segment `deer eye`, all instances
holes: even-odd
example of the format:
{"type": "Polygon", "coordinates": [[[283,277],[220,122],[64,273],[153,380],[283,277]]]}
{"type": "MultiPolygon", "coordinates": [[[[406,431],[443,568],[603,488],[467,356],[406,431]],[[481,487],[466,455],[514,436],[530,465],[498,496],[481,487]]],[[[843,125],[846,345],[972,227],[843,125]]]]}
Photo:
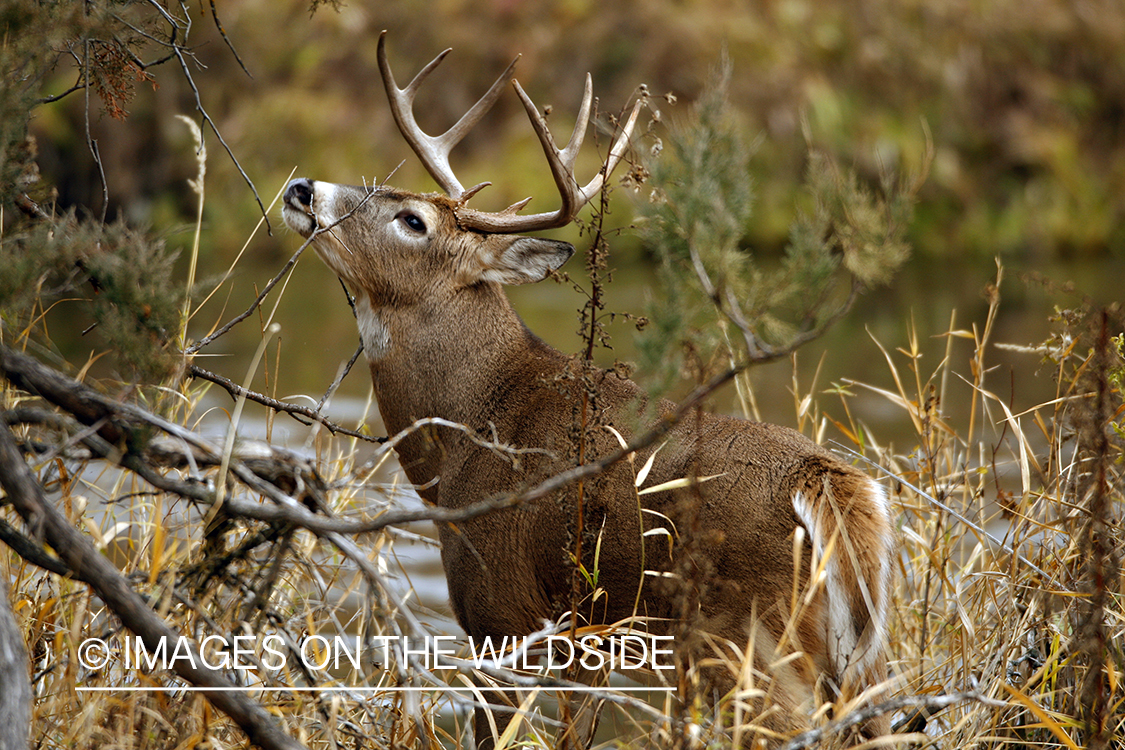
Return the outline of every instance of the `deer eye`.
{"type": "Polygon", "coordinates": [[[409,228],[417,232],[422,233],[426,232],[426,227],[422,219],[415,214],[408,211],[401,211],[396,217],[397,219],[401,219],[409,228]]]}

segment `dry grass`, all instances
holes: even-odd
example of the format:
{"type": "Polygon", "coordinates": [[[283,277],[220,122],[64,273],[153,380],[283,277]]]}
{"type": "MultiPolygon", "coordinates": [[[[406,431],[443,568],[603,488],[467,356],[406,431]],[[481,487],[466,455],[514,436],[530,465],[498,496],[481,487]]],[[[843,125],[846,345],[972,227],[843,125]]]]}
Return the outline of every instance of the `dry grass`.
{"type": "MultiPolygon", "coordinates": [[[[818,397],[798,399],[806,429],[851,436],[853,445],[840,448],[888,482],[900,513],[901,547],[890,643],[893,680],[879,700],[898,700],[896,718],[905,740],[941,747],[1110,747],[1122,740],[1124,608],[1116,576],[1121,542],[1121,339],[1098,342],[1090,320],[1070,318],[1042,348],[1027,352],[1029,369],[1046,360],[1056,370],[1058,397],[1045,405],[1013,405],[989,389],[990,317],[932,342],[941,364],[929,373],[919,367],[932,356],[915,337],[885,354],[897,388],[875,393],[893,403],[915,430],[916,443],[904,451],[880,444],[877,432],[848,417],[834,419],[818,397]],[[942,351],[962,338],[974,349],[970,371],[960,374],[942,351]],[[972,398],[966,422],[947,415],[942,406],[960,398],[972,398]],[[921,712],[902,696],[932,699],[921,712]],[[1087,722],[1104,725],[1100,746],[1087,722]],[[1102,518],[1089,514],[1100,497],[1102,518]],[[958,696],[944,708],[938,696],[958,696]]],[[[279,634],[293,645],[309,634],[392,633],[410,629],[412,614],[373,590],[341,552],[308,532],[243,520],[204,532],[202,512],[94,459],[79,460],[64,452],[35,460],[40,481],[72,522],[84,528],[173,627],[186,634],[279,634]]],[[[176,747],[241,745],[241,735],[198,694],[135,691],[137,687],[173,684],[165,676],[115,666],[97,673],[80,668],[76,650],[84,638],[126,636],[86,586],[38,570],[8,553],[3,560],[34,664],[36,695],[34,741],[41,747],[176,747]],[[78,692],[78,687],[109,687],[113,692],[78,692]]],[[[309,746],[422,747],[421,733],[451,748],[463,740],[447,709],[440,720],[434,707],[444,699],[433,693],[257,693],[309,746]]],[[[626,705],[602,719],[639,743],[652,733],[670,743],[690,737],[685,746],[723,747],[734,733],[749,738],[756,720],[746,700],[749,689],[768,689],[760,677],[726,702],[718,718],[669,700],[648,716],[626,705]]],[[[370,479],[368,454],[355,439],[335,440],[322,431],[310,441],[332,515],[370,517],[392,504],[386,477],[370,479]]],[[[406,664],[382,672],[369,663],[360,671],[243,673],[249,686],[319,686],[421,684],[406,664]]],[[[383,573],[396,564],[396,532],[384,531],[358,540],[383,573]]],[[[194,424],[205,388],[185,386],[176,421],[194,424]]],[[[511,735],[546,743],[555,729],[542,720],[517,726],[511,735]]],[[[545,698],[525,704],[531,713],[552,711],[545,698]]],[[[24,398],[9,387],[4,394],[8,409],[24,398]]],[[[828,727],[832,712],[820,711],[812,724],[828,727]]],[[[447,672],[437,675],[453,684],[467,683],[447,672]]],[[[849,382],[853,394],[876,389],[849,382]]]]}
{"type": "MultiPolygon", "coordinates": [[[[1121,320],[1112,316],[1060,313],[1055,334],[1039,348],[1027,350],[1028,371],[1051,366],[1058,396],[1044,404],[1012,404],[989,378],[994,316],[1000,303],[999,279],[988,316],[933,340],[878,343],[892,375],[893,390],[853,382],[795,394],[797,424],[820,441],[843,435],[839,449],[888,485],[899,513],[901,545],[890,638],[891,681],[870,699],[892,713],[902,734],[889,742],[950,747],[1120,747],[1123,733],[1125,607],[1120,587],[1123,433],[1121,320]],[[908,445],[892,446],[850,415],[855,398],[886,399],[914,431],[908,445]],[[972,347],[968,371],[960,371],[950,353],[963,340],[972,347]]],[[[252,660],[269,660],[262,639],[275,635],[293,655],[312,635],[433,635],[395,553],[415,535],[392,526],[354,537],[309,531],[278,520],[253,520],[230,506],[238,500],[270,505],[234,468],[251,465],[256,446],[244,440],[213,440],[214,431],[233,436],[243,407],[227,412],[206,399],[211,385],[197,381],[140,390],[139,399],[181,426],[213,435],[187,462],[150,459],[161,476],[187,484],[228,486],[227,510],[158,490],[117,465],[120,455],[91,453],[81,426],[26,418],[14,430],[47,497],[105,553],[171,628],[190,637],[253,635],[257,640],[252,660]]],[[[0,561],[32,660],[35,696],[33,742],[43,748],[235,747],[246,740],[229,719],[166,672],[126,668],[121,650],[105,670],[83,669],[78,656],[82,641],[97,636],[118,647],[129,634],[86,585],[37,568],[5,547],[0,561]]],[[[367,660],[359,668],[303,669],[291,658],[286,668],[227,671],[308,747],[460,747],[466,745],[471,666],[441,670],[398,654],[386,662],[367,660]],[[422,693],[368,690],[406,686],[432,688],[422,693]],[[443,684],[467,689],[456,695],[441,690],[443,684]]],[[[717,646],[716,660],[744,678],[716,713],[670,694],[656,695],[650,709],[628,695],[609,693],[603,722],[624,746],[720,747],[766,735],[758,697],[769,694],[769,679],[717,646]]],[[[289,471],[275,485],[327,518],[374,520],[401,502],[387,449],[313,425],[298,456],[271,455],[289,471]]],[[[511,747],[551,745],[558,729],[547,684],[533,675],[491,671],[530,690],[517,698],[526,721],[513,723],[503,738],[511,747]]],[[[858,704],[819,707],[810,723],[811,733],[788,739],[788,747],[831,746],[858,704]]],[[[2,398],[5,411],[41,403],[6,382],[2,398]]],[[[280,352],[267,353],[270,325],[260,319],[267,370],[280,368],[280,352]]],[[[6,504],[0,518],[37,542],[6,504]]],[[[362,435],[366,413],[350,426],[362,435]]],[[[272,414],[260,431],[270,438],[272,414]]],[[[679,684],[692,683],[692,666],[679,684]]]]}
{"type": "Polygon", "coordinates": [[[845,416],[841,421],[818,409],[816,398],[800,400],[807,411],[799,415],[820,440],[839,432],[848,444],[836,446],[888,484],[900,512],[901,550],[890,641],[894,682],[887,696],[938,696],[960,693],[965,698],[942,710],[899,711],[897,727],[918,733],[914,739],[940,747],[1118,747],[1125,736],[1122,642],[1125,637],[1125,608],[1120,585],[1123,435],[1121,319],[1073,310],[1058,315],[1055,333],[1039,347],[1013,347],[1026,353],[1026,378],[1037,369],[1057,382],[1056,399],[1026,406],[1001,395],[1009,385],[990,381],[990,352],[994,346],[992,325],[1000,303],[1000,267],[986,318],[965,328],[951,326],[944,336],[922,343],[915,334],[893,349],[878,343],[896,385],[892,391],[852,382],[837,386],[845,416]],[[891,403],[914,432],[913,443],[899,447],[881,444],[878,432],[852,419],[848,404],[859,393],[873,393],[891,403]],[[971,344],[968,373],[955,368],[954,346],[961,339],[971,344]],[[935,361],[938,367],[926,372],[922,363],[935,361]]]}
{"type": "MultiPolygon", "coordinates": [[[[891,681],[874,700],[893,714],[901,735],[886,742],[939,747],[1121,747],[1125,736],[1125,604],[1121,591],[1122,450],[1125,439],[1121,313],[1060,312],[1053,337],[1027,352],[1027,372],[1053,370],[1058,394],[1043,404],[1015,404],[989,373],[1000,280],[988,316],[936,339],[879,342],[895,386],[889,389],[851,382],[794,393],[799,426],[822,442],[839,437],[839,449],[888,485],[899,512],[901,540],[890,643],[891,681]],[[914,433],[908,442],[893,445],[851,415],[859,398],[887,401],[914,433]],[[965,342],[972,348],[966,369],[950,353],[965,342]]],[[[351,537],[313,532],[276,520],[259,520],[161,490],[120,466],[121,452],[98,454],[89,447],[90,426],[47,418],[43,403],[5,381],[0,404],[8,417],[24,406],[39,410],[13,422],[13,431],[49,500],[105,554],[167,624],[191,638],[245,634],[259,639],[250,661],[266,659],[262,639],[274,635],[291,650],[315,636],[433,634],[398,559],[404,545],[428,543],[395,526],[351,537]]],[[[1039,64],[1040,40],[1021,25],[1037,14],[943,15],[942,45],[894,28],[914,21],[916,2],[872,32],[897,57],[939,61],[923,71],[945,71],[942,54],[962,55],[966,38],[994,39],[990,24],[1015,23],[1002,45],[977,43],[999,60],[1010,46],[1023,65],[975,65],[963,86],[972,96],[938,96],[905,78],[921,103],[963,101],[984,119],[947,139],[935,188],[951,207],[923,217],[919,233],[944,246],[952,235],[968,247],[1069,247],[1098,250],[1111,245],[1120,205],[1104,201],[1121,155],[1071,149],[1075,122],[1115,123],[1109,95],[1088,96],[1081,70],[1110,71],[1093,83],[1095,93],[1121,88],[1112,65],[1068,64],[1112,53],[1116,45],[1056,43],[1111,40],[1114,23],[1050,32],[1060,52],[1039,64]],[[992,100],[997,69],[1034,84],[998,118],[992,100]],[[958,163],[971,163],[980,133],[1006,159],[982,160],[977,179],[962,179],[958,163]],[[1013,204],[1002,175],[1043,186],[1013,204]],[[1042,208],[1079,201],[1068,223],[1042,208]],[[1047,143],[1032,157],[1018,143],[1047,143]]],[[[83,668],[78,649],[89,638],[103,638],[117,649],[130,634],[87,585],[28,561],[59,569],[57,558],[6,501],[0,508],[6,538],[30,543],[23,556],[0,546],[0,567],[32,661],[36,748],[177,748],[245,746],[244,733],[200,694],[166,671],[126,668],[121,650],[105,670],[83,668]]],[[[472,692],[451,696],[441,685],[469,686],[469,668],[436,670],[397,654],[388,661],[329,670],[290,668],[226,672],[309,747],[461,747],[469,743],[464,725],[472,692]],[[418,694],[388,689],[431,686],[418,694]]],[[[401,500],[384,450],[314,425],[297,456],[269,455],[283,491],[327,517],[374,521],[401,500]]],[[[744,678],[716,713],[667,693],[646,709],[627,696],[613,695],[603,718],[625,746],[723,747],[766,734],[756,697],[769,694],[769,679],[719,647],[713,657],[744,678]]],[[[851,142],[867,118],[889,118],[880,102],[835,94],[853,85],[844,79],[813,87],[799,85],[821,54],[802,23],[783,29],[795,63],[776,74],[741,78],[766,89],[740,92],[763,112],[786,114],[793,91],[804,88],[823,140],[851,142]],[[834,125],[818,113],[844,113],[834,125]]],[[[243,409],[216,408],[208,383],[185,380],[168,389],[102,381],[104,391],[127,394],[180,427],[234,437],[243,409]]],[[[209,438],[210,447],[180,463],[152,461],[159,476],[192,487],[224,486],[229,503],[271,504],[234,469],[252,465],[254,444],[209,438]]],[[[513,722],[502,740],[510,746],[548,746],[558,734],[549,692],[510,670],[498,674],[530,688],[518,701],[528,721],[513,722]]],[[[788,747],[831,746],[839,730],[864,709],[826,705],[813,713],[809,733],[789,739],[788,747]]],[[[879,54],[862,67],[831,65],[877,99],[896,89],[864,84],[868,73],[884,79],[887,67],[879,54]]],[[[38,314],[25,330],[3,329],[6,345],[33,349],[52,340],[38,314]]],[[[845,12],[825,29],[858,48],[869,20],[845,12]]],[[[257,311],[269,392],[282,365],[281,349],[265,347],[272,313],[257,311]]],[[[734,51],[745,56],[778,44],[773,21],[755,32],[762,41],[734,51]]],[[[544,66],[574,69],[572,45],[558,43],[544,66]]],[[[185,311],[211,313],[201,296],[186,295],[185,311]]],[[[230,274],[206,298],[222,309],[230,274]]],[[[322,70],[311,65],[305,75],[323,91],[322,70]]],[[[917,128],[872,126],[871,132],[915,132],[917,128]]],[[[260,149],[276,152],[278,139],[262,136],[260,149]]],[[[340,139],[305,137],[338,151],[340,139]]],[[[587,47],[601,55],[602,40],[587,34],[587,47]]],[[[677,31],[656,14],[644,23],[677,31]]],[[[679,71],[678,57],[665,53],[662,64],[679,71]]],[[[289,116],[268,119],[298,133],[289,116]]],[[[191,263],[199,258],[199,210],[191,263]]],[[[725,16],[714,9],[709,22],[727,27],[725,16]]],[[[665,46],[681,54],[678,30],[665,46]]],[[[916,136],[895,136],[905,153],[916,136]]],[[[459,34],[483,38],[471,23],[459,34]]],[[[273,412],[260,432],[271,439],[273,412]]],[[[588,11],[610,19],[608,5],[588,11]]],[[[797,184],[780,169],[778,183],[797,184]]],[[[364,418],[348,425],[363,434],[364,418]]]]}

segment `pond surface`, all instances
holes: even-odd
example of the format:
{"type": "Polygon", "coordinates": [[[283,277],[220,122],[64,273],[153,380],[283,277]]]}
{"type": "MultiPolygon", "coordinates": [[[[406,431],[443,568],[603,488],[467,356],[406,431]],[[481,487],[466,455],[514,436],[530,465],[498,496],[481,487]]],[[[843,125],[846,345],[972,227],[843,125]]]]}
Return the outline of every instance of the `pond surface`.
{"type": "MultiPolygon", "coordinates": [[[[921,382],[938,370],[947,351],[947,330],[983,332],[989,305],[984,291],[996,278],[995,262],[936,261],[917,257],[909,261],[888,287],[869,292],[858,300],[852,311],[823,337],[799,350],[795,366],[788,360],[755,367],[749,374],[761,419],[797,427],[794,381],[803,398],[811,387],[818,394],[850,380],[894,391],[895,380],[880,346],[890,353],[911,398],[917,396],[908,358],[894,351],[909,346],[911,330],[917,334],[921,382]]],[[[256,388],[311,405],[316,403],[359,343],[354,321],[337,281],[310,252],[302,259],[273,317],[282,327],[279,358],[272,349],[254,382],[256,388]]],[[[1077,307],[1087,297],[1094,306],[1120,303],[1125,295],[1125,258],[1064,263],[1005,262],[1000,304],[990,342],[1034,347],[1050,337],[1055,310],[1077,307]],[[1050,280],[1047,286],[1027,279],[1034,274],[1050,280]],[[1072,284],[1077,294],[1058,291],[1072,284]]],[[[509,288],[509,297],[532,331],[563,352],[572,353],[581,349],[576,311],[584,299],[568,285],[549,282],[509,288]]],[[[992,347],[986,349],[986,387],[1026,409],[1054,397],[1051,369],[1036,355],[992,347]]],[[[646,298],[659,293],[646,262],[636,255],[623,259],[607,289],[607,312],[643,313],[646,298]]],[[[849,408],[883,443],[908,441],[914,431],[902,410],[877,393],[853,388],[849,408]]],[[[203,352],[220,358],[200,358],[199,363],[241,382],[259,338],[257,325],[250,321],[203,352]]],[[[614,351],[600,351],[596,357],[603,366],[634,359],[636,330],[621,320],[608,324],[614,351]]],[[[330,412],[346,420],[354,417],[333,411],[345,403],[340,397],[362,401],[369,397],[370,382],[362,360],[343,382],[330,412]]],[[[967,378],[974,345],[971,338],[955,337],[949,347],[949,370],[967,378]]],[[[942,410],[951,416],[966,412],[972,393],[958,382],[949,382],[942,410]]],[[[246,278],[214,320],[226,320],[248,303],[252,286],[246,278]]],[[[717,395],[715,407],[736,414],[740,409],[733,387],[717,395]]],[[[819,395],[822,406],[843,418],[837,396],[819,395]]],[[[577,277],[583,272],[575,258],[566,268],[577,277]]],[[[273,270],[262,272],[256,283],[259,289],[273,270]]]]}

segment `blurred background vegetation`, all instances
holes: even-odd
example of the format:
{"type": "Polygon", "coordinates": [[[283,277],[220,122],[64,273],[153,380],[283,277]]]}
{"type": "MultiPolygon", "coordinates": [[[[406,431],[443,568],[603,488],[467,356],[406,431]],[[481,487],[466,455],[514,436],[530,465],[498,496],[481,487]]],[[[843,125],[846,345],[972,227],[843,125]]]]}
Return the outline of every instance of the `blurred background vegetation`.
{"type": "MultiPolygon", "coordinates": [[[[757,160],[760,207],[746,237],[753,246],[777,247],[785,238],[807,152],[801,124],[806,119],[811,142],[874,176],[879,159],[891,166],[919,159],[927,126],[936,146],[935,168],[921,200],[912,242],[924,256],[1039,259],[1125,255],[1125,13],[1119,2],[1045,0],[820,2],[809,0],[759,3],[635,1],[618,3],[518,1],[351,2],[310,15],[308,0],[220,0],[215,7],[253,78],[243,74],[201,7],[192,39],[202,69],[193,71],[210,113],[263,192],[281,182],[291,169],[351,181],[384,176],[409,154],[395,134],[377,77],[375,42],[380,29],[390,29],[390,51],[402,78],[448,46],[455,53],[423,92],[418,111],[431,128],[452,121],[518,53],[517,75],[537,102],[554,105],[557,117],[572,118],[585,70],[592,72],[603,106],[620,109],[638,84],[692,101],[725,47],[735,68],[730,95],[764,143],[757,160]]],[[[169,65],[154,70],[156,89],[141,81],[123,122],[102,116],[91,123],[105,163],[112,211],[159,226],[195,218],[185,179],[195,174],[187,133],[173,115],[194,110],[193,93],[169,65]]],[[[479,128],[458,152],[471,181],[478,175],[496,182],[494,202],[522,196],[547,179],[514,96],[503,98],[491,124],[479,128]]],[[[82,96],[37,109],[34,125],[43,172],[59,187],[61,204],[99,205],[101,189],[82,136],[82,96]]],[[[212,164],[208,229],[216,248],[241,243],[255,208],[225,165],[212,164]]],[[[427,188],[421,169],[410,158],[395,182],[427,188]]],[[[59,92],[74,81],[64,59],[43,93],[59,92]]]]}
{"type": "MultiPolygon", "coordinates": [[[[1125,261],[1125,6],[1109,0],[995,0],[990,2],[918,0],[732,2],[481,0],[323,3],[311,13],[309,0],[217,0],[212,6],[248,73],[221,37],[209,3],[191,3],[191,72],[208,113],[267,204],[293,173],[349,184],[386,178],[403,187],[428,191],[434,186],[395,131],[378,78],[374,44],[381,29],[388,29],[391,60],[402,82],[447,46],[455,51],[422,90],[417,108],[422,126],[432,132],[454,121],[518,53],[517,76],[538,104],[552,106],[555,130],[569,129],[588,70],[603,110],[617,112],[643,82],[668,121],[682,117],[725,52],[734,67],[728,95],[749,133],[760,136],[750,167],[757,190],[742,242],[760,254],[779,256],[796,212],[809,197],[800,188],[812,150],[825,152],[875,185],[881,170],[916,172],[932,139],[934,159],[907,238],[916,253],[891,288],[867,296],[834,336],[801,356],[813,366],[824,351],[831,352],[828,370],[863,379],[874,350],[862,328],[894,340],[912,317],[923,335],[947,331],[954,308],[963,320],[984,314],[988,301],[979,293],[994,275],[997,255],[1012,275],[1040,272],[1101,302],[1117,300],[1125,261]]],[[[132,96],[97,97],[107,87],[32,106],[30,124],[41,176],[37,191],[57,191],[57,211],[72,207],[150,228],[173,250],[191,247],[198,198],[188,183],[197,173],[192,136],[177,115],[197,118],[195,93],[174,59],[119,84],[132,96]],[[88,131],[100,154],[108,197],[85,136],[88,131]]],[[[350,313],[327,269],[306,258],[282,304],[282,348],[288,355],[280,392],[321,391],[357,341],[350,313]]],[[[515,97],[507,95],[453,155],[463,183],[494,182],[475,202],[482,208],[499,208],[530,194],[540,211],[555,199],[542,155],[515,97]]],[[[207,130],[208,157],[199,276],[224,274],[248,238],[261,210],[236,167],[207,130]]],[[[44,27],[20,20],[26,7],[106,9],[101,3],[35,3],[4,0],[5,45],[40,37],[47,74],[21,85],[33,98],[57,95],[75,84],[75,64],[65,53],[71,26],[56,19],[44,27]]],[[[241,308],[299,243],[283,226],[276,207],[270,216],[273,233],[253,236],[228,299],[214,299],[193,322],[193,337],[241,308]]],[[[532,328],[568,352],[578,349],[573,312],[580,302],[566,285],[540,284],[512,295],[532,328]]],[[[1005,287],[1006,305],[996,328],[1002,337],[1029,343],[1044,340],[1047,315],[1077,299],[1016,282],[1005,287]]],[[[637,311],[652,277],[651,260],[634,233],[614,240],[609,309],[637,311]]],[[[223,339],[223,353],[253,352],[256,330],[223,339]]],[[[632,208],[619,195],[610,224],[628,225],[632,208]]],[[[82,350],[83,342],[56,325],[57,344],[82,350]]],[[[619,357],[631,357],[631,332],[618,328],[619,357]]],[[[352,377],[343,392],[366,393],[365,377],[352,377]]],[[[573,229],[559,233],[583,247],[573,229]]],[[[22,80],[8,69],[5,87],[22,80]]],[[[183,255],[175,272],[187,276],[183,255]]]]}

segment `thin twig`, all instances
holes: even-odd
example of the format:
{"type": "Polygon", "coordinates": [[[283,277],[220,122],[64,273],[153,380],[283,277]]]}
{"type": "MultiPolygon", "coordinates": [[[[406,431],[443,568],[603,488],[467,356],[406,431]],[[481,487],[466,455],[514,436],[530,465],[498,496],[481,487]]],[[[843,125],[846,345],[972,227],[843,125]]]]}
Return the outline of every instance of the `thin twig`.
{"type": "MultiPolygon", "coordinates": [[[[349,373],[364,351],[363,345],[361,343],[346,364],[339,371],[335,379],[318,402],[315,410],[318,414],[327,402],[341,385],[342,381],[349,373]]],[[[373,439],[377,442],[384,442],[386,438],[373,439]]]]}
{"type": "Polygon", "coordinates": [[[240,67],[247,76],[252,79],[253,77],[249,71],[228,37],[218,16],[216,7],[215,0],[210,0],[210,6],[214,23],[224,42],[230,50],[240,67]]]}
{"type": "Polygon", "coordinates": [[[234,398],[244,397],[278,412],[286,413],[302,424],[308,425],[314,422],[321,424],[333,434],[340,434],[374,443],[385,443],[386,437],[374,436],[344,427],[323,416],[320,412],[324,399],[315,409],[275,399],[245,388],[223,376],[200,367],[193,363],[188,366],[188,375],[211,382],[223,388],[234,398]]]}
{"type": "MultiPolygon", "coordinates": [[[[174,45],[172,49],[179,62],[185,78],[193,92],[195,100],[195,107],[205,122],[209,125],[222,146],[246,183],[250,187],[267,226],[267,232],[272,235],[272,226],[269,220],[268,213],[257,191],[256,187],[223,137],[217,126],[203,105],[200,92],[192,76],[184,54],[184,48],[180,45],[174,45]]],[[[150,0],[151,4],[159,6],[154,0],[150,0]]]]}
{"type": "Polygon", "coordinates": [[[837,736],[849,729],[877,717],[907,709],[934,711],[946,708],[960,703],[975,702],[995,707],[1006,708],[1009,704],[986,696],[976,691],[968,691],[946,695],[928,696],[904,696],[874,705],[866,706],[850,712],[844,716],[821,727],[801,733],[781,746],[776,750],[801,750],[818,746],[826,738],[837,736]]]}
{"type": "MultiPolygon", "coordinates": [[[[242,462],[231,460],[230,471],[244,484],[275,502],[272,506],[228,496],[224,502],[228,513],[262,521],[291,523],[318,534],[352,534],[374,532],[390,526],[428,520],[438,523],[456,523],[507,508],[542,499],[574,482],[595,476],[624,458],[651,445],[670,431],[686,413],[748,366],[748,362],[728,369],[694,390],[677,409],[661,418],[650,430],[615,452],[554,475],[526,490],[486,499],[457,509],[428,507],[421,510],[387,512],[374,519],[353,522],[317,514],[257,475],[242,462]]],[[[47,399],[74,415],[80,422],[97,428],[83,442],[102,455],[133,471],[155,487],[211,506],[215,501],[215,492],[202,484],[176,481],[157,473],[138,455],[113,447],[134,442],[138,430],[129,423],[137,419],[217,456],[222,452],[195,433],[132,404],[116,401],[30,358],[0,344],[0,370],[16,386],[47,399]]],[[[426,419],[388,441],[387,450],[403,439],[408,430],[433,425],[459,430],[480,445],[513,458],[523,453],[543,453],[543,449],[517,448],[481,439],[471,428],[446,420],[426,419]]]]}
{"type": "Polygon", "coordinates": [[[313,238],[309,237],[290,258],[280,271],[271,279],[247,309],[229,321],[220,328],[185,349],[185,354],[190,356],[222,336],[251,315],[259,308],[266,297],[276,284],[280,282],[291,270],[310,243],[313,238]]]}
{"type": "Polygon", "coordinates": [[[19,556],[31,564],[60,576],[68,577],[72,575],[71,569],[61,560],[47,552],[42,546],[35,541],[22,534],[5,520],[0,517],[0,540],[19,556]]]}
{"type": "Polygon", "coordinates": [[[787,357],[801,347],[822,335],[851,309],[860,292],[866,287],[859,279],[853,276],[848,298],[818,325],[797,334],[782,346],[774,347],[761,340],[753,330],[753,326],[746,319],[740,306],[729,287],[723,295],[713,282],[695,247],[691,245],[689,250],[694,271],[704,290],[718,311],[734,324],[742,332],[751,363],[760,364],[787,357]]]}
{"type": "Polygon", "coordinates": [[[306,239],[278,273],[268,282],[251,305],[247,309],[220,328],[189,347],[185,350],[185,354],[190,355],[194,354],[204,347],[228,332],[236,325],[252,315],[261,305],[265,298],[273,288],[278,283],[290,272],[306,249],[321,233],[328,232],[343,221],[349,218],[376,194],[373,188],[361,202],[330,225],[323,227],[318,225],[312,234],[306,239]]]}
{"type": "MultiPolygon", "coordinates": [[[[12,433],[6,425],[0,428],[0,480],[10,500],[25,521],[34,536],[41,537],[56,550],[75,578],[87,583],[128,628],[143,639],[147,648],[155,650],[159,642],[176,641],[182,636],[166,624],[128,583],[108,559],[96,550],[88,537],[77,530],[45,496],[42,488],[19,452],[12,433]]],[[[209,701],[237,723],[251,742],[265,748],[302,750],[304,746],[289,737],[275,718],[244,693],[220,690],[206,693],[209,701]]],[[[192,658],[172,660],[171,668],[191,685],[213,688],[229,688],[234,685],[219,671],[208,668],[193,646],[188,645],[192,658]]]]}
{"type": "Polygon", "coordinates": [[[101,223],[105,224],[108,208],[108,185],[105,174],[97,143],[91,136],[90,123],[89,79],[90,73],[90,57],[89,53],[90,39],[86,38],[84,42],[84,58],[83,63],[86,82],[84,89],[84,128],[86,143],[97,167],[101,183],[103,202],[101,216],[101,223]]]}
{"type": "Polygon", "coordinates": [[[59,101],[74,92],[85,88],[88,86],[83,75],[79,74],[79,80],[75,84],[68,89],[58,94],[43,97],[38,100],[38,104],[47,104],[59,101]]]}

